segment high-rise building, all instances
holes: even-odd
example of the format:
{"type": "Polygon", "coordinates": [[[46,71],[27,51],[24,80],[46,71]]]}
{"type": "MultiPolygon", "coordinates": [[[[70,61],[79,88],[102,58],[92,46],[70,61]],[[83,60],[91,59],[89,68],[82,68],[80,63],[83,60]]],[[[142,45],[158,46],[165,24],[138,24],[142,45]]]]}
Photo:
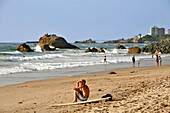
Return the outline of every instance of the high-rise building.
{"type": "Polygon", "coordinates": [[[165,28],[161,27],[163,28],[159,28],[156,26],[152,26],[151,29],[151,35],[164,35],[165,33],[165,28]]]}
{"type": "Polygon", "coordinates": [[[164,35],[165,33],[165,28],[161,27],[163,28],[159,28],[159,35],[164,35]]]}

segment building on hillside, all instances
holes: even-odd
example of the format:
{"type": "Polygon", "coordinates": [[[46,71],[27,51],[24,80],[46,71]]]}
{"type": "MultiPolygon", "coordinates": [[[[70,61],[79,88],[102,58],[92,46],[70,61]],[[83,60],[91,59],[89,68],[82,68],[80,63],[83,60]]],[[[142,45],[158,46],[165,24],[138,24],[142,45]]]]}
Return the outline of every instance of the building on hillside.
{"type": "Polygon", "coordinates": [[[143,42],[142,39],[141,34],[137,34],[139,35],[135,35],[133,41],[131,42],[136,43],[142,43],[143,42]]]}
{"type": "Polygon", "coordinates": [[[164,35],[165,33],[165,28],[161,27],[163,28],[159,28],[156,26],[152,26],[151,29],[151,35],[164,35]]]}

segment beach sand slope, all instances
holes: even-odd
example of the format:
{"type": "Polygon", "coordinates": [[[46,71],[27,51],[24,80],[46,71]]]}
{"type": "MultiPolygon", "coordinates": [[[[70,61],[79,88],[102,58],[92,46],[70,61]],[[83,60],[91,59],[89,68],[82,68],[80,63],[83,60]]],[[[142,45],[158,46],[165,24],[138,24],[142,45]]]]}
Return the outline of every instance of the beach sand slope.
{"type": "Polygon", "coordinates": [[[158,67],[154,66],[150,67],[128,68],[118,69],[102,72],[95,72],[90,75],[84,76],[76,76],[60,78],[51,79],[35,81],[28,82],[20,84],[4,86],[5,87],[0,87],[0,113],[60,113],[71,112],[69,113],[75,112],[80,113],[85,112],[83,113],[89,112],[94,113],[98,112],[105,113],[122,113],[145,112],[170,112],[170,65],[166,66],[162,66],[158,67]],[[86,79],[88,85],[90,89],[90,95],[89,100],[99,98],[106,94],[110,94],[114,97],[112,101],[105,101],[93,103],[84,104],[80,105],[64,106],[56,107],[49,107],[49,105],[56,104],[72,102],[73,98],[73,89],[76,85],[76,81],[80,79],[86,79]],[[111,72],[116,72],[112,74],[107,74],[111,72]]]}

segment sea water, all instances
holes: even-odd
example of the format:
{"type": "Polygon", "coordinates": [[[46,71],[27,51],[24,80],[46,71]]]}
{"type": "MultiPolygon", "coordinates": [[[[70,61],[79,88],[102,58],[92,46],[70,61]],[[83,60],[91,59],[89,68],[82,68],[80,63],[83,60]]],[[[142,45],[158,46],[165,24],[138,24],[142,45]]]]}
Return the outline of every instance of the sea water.
{"type": "MultiPolygon", "coordinates": [[[[40,47],[36,44],[30,44],[32,43],[27,44],[36,52],[30,52],[22,53],[17,51],[16,48],[21,44],[19,43],[0,43],[0,79],[8,75],[8,78],[17,76],[18,75],[23,75],[22,73],[34,72],[35,73],[42,71],[51,71],[55,70],[55,71],[59,70],[58,72],[64,71],[66,74],[67,70],[75,70],[76,73],[78,73],[78,70],[90,70],[86,68],[90,67],[92,71],[91,67],[97,66],[96,67],[94,71],[98,70],[102,70],[100,68],[103,63],[104,56],[108,57],[107,58],[107,64],[105,64],[105,67],[110,65],[114,65],[114,68],[120,68],[125,66],[123,65],[118,65],[122,63],[128,64],[127,63],[132,63],[132,58],[133,54],[127,54],[128,48],[136,46],[142,48],[148,45],[149,44],[139,43],[128,43],[120,44],[126,47],[127,49],[115,49],[117,43],[75,43],[73,44],[81,49],[61,49],[57,48],[58,51],[46,51],[42,52],[40,47]],[[105,52],[106,53],[85,53],[85,51],[88,47],[100,49],[102,47],[104,48],[105,52]]],[[[155,65],[151,55],[146,53],[141,53],[143,54],[136,54],[135,57],[137,62],[139,60],[145,62],[144,66],[151,65],[146,63],[149,61],[153,61],[153,65],[155,65]]],[[[170,61],[170,55],[168,54],[161,54],[162,60],[166,59],[166,61],[170,61]]],[[[60,77],[69,75],[67,73],[67,75],[63,73],[60,77]]],[[[170,65],[170,63],[166,62],[167,65],[170,65]]],[[[34,77],[39,76],[35,74],[36,75],[31,77],[34,77]]],[[[111,66],[110,68],[107,69],[111,69],[111,66]]]]}

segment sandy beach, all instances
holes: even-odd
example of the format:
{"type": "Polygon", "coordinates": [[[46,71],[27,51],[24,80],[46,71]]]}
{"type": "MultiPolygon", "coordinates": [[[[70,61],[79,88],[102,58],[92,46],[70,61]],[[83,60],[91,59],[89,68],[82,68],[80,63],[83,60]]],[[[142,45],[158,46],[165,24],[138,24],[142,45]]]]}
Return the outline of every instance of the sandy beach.
{"type": "Polygon", "coordinates": [[[144,112],[148,113],[155,112],[166,112],[166,113],[170,112],[170,64],[165,66],[161,66],[157,67],[156,66],[146,67],[127,68],[117,69],[109,70],[111,71],[95,72],[91,73],[91,75],[75,76],[42,80],[27,82],[19,84],[11,85],[0,87],[0,113],[60,113],[71,112],[84,113],[88,112],[95,113],[125,113],[144,112]],[[55,107],[49,107],[49,105],[56,104],[72,102],[73,98],[73,89],[76,85],[76,81],[81,79],[85,79],[90,89],[90,95],[89,100],[99,98],[106,94],[111,94],[114,100],[110,101],[104,101],[95,103],[91,103],[78,105],[67,106],[55,107]],[[117,74],[108,74],[111,72],[115,72],[117,74]]]}

